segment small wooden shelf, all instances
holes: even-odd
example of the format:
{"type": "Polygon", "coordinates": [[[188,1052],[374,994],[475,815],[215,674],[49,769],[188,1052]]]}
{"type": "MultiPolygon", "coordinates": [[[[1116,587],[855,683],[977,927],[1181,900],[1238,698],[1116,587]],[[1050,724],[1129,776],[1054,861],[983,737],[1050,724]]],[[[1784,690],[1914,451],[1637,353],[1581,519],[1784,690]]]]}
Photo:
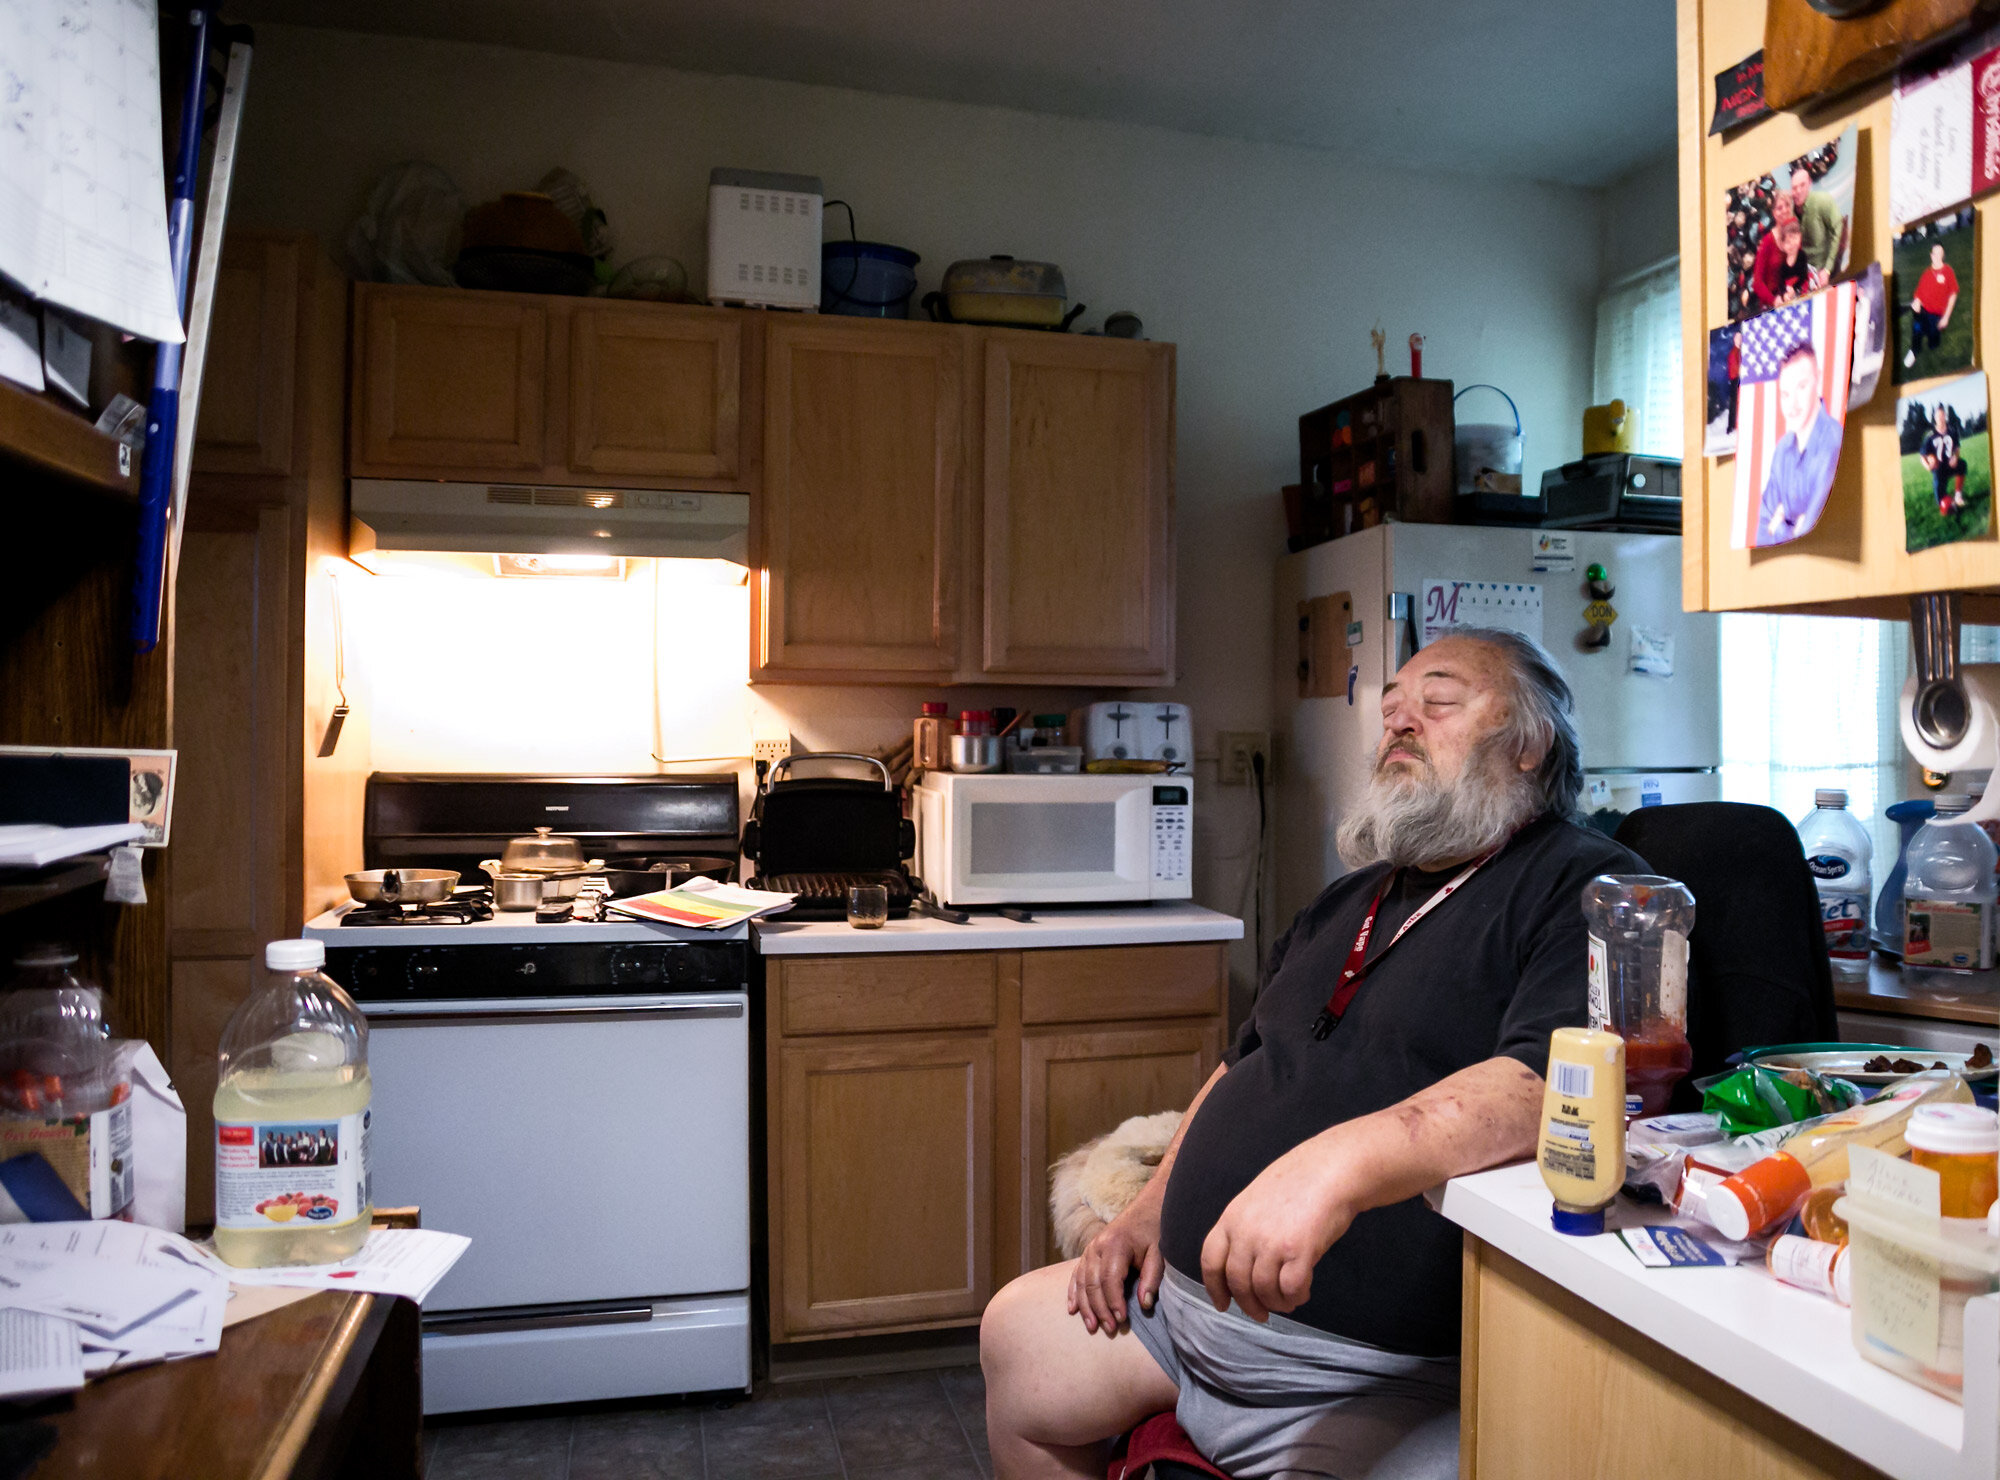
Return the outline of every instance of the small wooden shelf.
{"type": "Polygon", "coordinates": [[[0,915],[5,915],[102,882],[108,875],[108,858],[100,855],[61,861],[39,870],[0,870],[0,915]]]}
{"type": "Polygon", "coordinates": [[[100,432],[82,416],[45,397],[8,382],[0,381],[0,454],[129,499],[137,496],[139,460],[118,440],[100,432]]]}

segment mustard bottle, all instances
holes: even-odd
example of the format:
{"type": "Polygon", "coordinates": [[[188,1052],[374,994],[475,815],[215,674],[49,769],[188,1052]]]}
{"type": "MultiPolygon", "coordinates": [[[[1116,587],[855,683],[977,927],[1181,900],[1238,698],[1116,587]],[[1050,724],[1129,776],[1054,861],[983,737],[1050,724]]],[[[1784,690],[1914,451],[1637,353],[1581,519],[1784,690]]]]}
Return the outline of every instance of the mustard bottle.
{"type": "Polygon", "coordinates": [[[1625,1041],[1617,1034],[1600,1030],[1566,1027],[1552,1033],[1538,1159],[1542,1177],[1554,1196],[1552,1226],[1561,1233],[1583,1236],[1604,1232],[1604,1210],[1615,1196],[1625,1176],[1625,1041]]]}

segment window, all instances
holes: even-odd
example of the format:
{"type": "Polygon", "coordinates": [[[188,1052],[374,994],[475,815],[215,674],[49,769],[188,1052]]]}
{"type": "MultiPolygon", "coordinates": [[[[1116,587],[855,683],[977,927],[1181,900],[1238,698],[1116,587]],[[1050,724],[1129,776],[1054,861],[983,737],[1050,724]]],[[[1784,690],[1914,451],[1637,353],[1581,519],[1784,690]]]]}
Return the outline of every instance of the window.
{"type": "MultiPolygon", "coordinates": [[[[1912,794],[1913,775],[1901,742],[1896,708],[1909,667],[1908,624],[1873,619],[1730,613],[1719,616],[1720,669],[1721,781],[1723,799],[1769,805],[1796,823],[1813,809],[1816,789],[1836,786],[1849,792],[1849,809],[1869,832],[1874,846],[1874,876],[1878,885],[1897,853],[1899,829],[1882,814],[1889,804],[1912,794]]],[[[1975,629],[1968,629],[1964,646],[1970,658],[1975,629]]]]}
{"type": "Polygon", "coordinates": [[[1593,401],[1600,405],[1617,398],[1625,402],[1628,416],[1636,418],[1635,450],[1642,454],[1679,459],[1683,453],[1682,357],[1678,263],[1677,257],[1620,281],[1601,298],[1597,310],[1593,401]]]}

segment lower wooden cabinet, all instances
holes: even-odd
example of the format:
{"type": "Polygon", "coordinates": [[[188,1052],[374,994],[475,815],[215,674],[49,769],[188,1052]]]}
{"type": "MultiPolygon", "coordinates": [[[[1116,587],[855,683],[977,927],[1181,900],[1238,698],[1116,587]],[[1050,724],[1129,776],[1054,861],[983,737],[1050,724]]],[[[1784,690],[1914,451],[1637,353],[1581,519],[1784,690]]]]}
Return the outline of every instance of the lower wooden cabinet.
{"type": "Polygon", "coordinates": [[[1227,997],[1223,945],[1201,944],[1066,950],[778,957],[767,962],[768,1269],[774,1342],[975,1323],[1000,1284],[1055,1257],[1047,1210],[1048,1168],[1064,1152],[1135,1115],[1185,1107],[1220,1060],[1227,997]]]}

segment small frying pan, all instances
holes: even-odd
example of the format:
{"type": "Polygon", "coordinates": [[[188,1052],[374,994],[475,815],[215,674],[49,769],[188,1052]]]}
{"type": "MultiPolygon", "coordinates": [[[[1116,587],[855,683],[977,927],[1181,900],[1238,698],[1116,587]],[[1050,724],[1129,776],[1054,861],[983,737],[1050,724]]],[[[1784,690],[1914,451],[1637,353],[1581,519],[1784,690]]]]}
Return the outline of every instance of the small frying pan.
{"type": "Polygon", "coordinates": [[[449,870],[404,868],[368,870],[347,874],[345,880],[352,898],[361,903],[436,903],[450,898],[459,881],[459,873],[449,870]]]}

